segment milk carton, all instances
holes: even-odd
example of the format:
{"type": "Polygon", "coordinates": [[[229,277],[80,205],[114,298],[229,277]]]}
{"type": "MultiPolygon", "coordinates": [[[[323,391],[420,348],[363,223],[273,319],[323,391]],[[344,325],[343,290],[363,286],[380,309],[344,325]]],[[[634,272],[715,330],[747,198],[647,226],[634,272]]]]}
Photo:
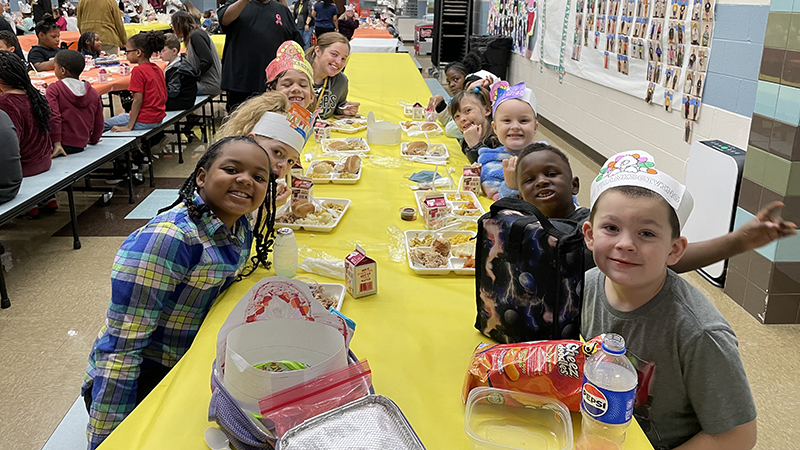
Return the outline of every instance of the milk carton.
{"type": "Polygon", "coordinates": [[[345,259],[345,282],[347,291],[353,298],[357,298],[375,294],[377,293],[377,265],[375,261],[367,256],[365,251],[357,244],[355,250],[348,255],[345,259]]]}
{"type": "Polygon", "coordinates": [[[463,166],[462,175],[459,185],[459,190],[472,192],[479,195],[481,189],[480,184],[481,165],[478,163],[471,165],[463,166]]]}
{"type": "Polygon", "coordinates": [[[444,225],[445,219],[449,212],[446,199],[444,193],[432,191],[427,193],[423,199],[421,206],[424,223],[426,229],[439,229],[444,225]]]}
{"type": "Polygon", "coordinates": [[[313,186],[313,181],[309,178],[308,178],[294,174],[291,175],[291,188],[292,192],[291,199],[293,203],[300,200],[311,201],[313,186]]]}

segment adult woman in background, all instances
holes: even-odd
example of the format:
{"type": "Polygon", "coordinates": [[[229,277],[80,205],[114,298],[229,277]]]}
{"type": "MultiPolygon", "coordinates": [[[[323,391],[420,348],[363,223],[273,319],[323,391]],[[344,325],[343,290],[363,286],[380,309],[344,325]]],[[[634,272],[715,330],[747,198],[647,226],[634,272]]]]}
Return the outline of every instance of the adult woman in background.
{"type": "Polygon", "coordinates": [[[351,116],[357,115],[359,103],[347,102],[348,86],[348,79],[342,72],[345,66],[350,50],[349,40],[339,33],[332,32],[325,34],[317,40],[317,44],[306,52],[306,58],[313,68],[315,103],[309,110],[320,109],[320,117],[326,119],[336,114],[351,116]]]}
{"type": "Polygon", "coordinates": [[[330,32],[339,31],[338,26],[338,19],[339,11],[337,6],[333,2],[333,0],[323,0],[318,2],[313,6],[312,16],[315,20],[315,32],[318,39],[324,34],[330,32]]]}
{"type": "Polygon", "coordinates": [[[178,11],[171,16],[171,26],[177,37],[182,39],[187,49],[186,54],[188,61],[200,71],[201,75],[197,82],[198,95],[218,95],[221,90],[221,76],[222,66],[216,48],[208,34],[199,29],[193,17],[185,11],[178,11]]]}

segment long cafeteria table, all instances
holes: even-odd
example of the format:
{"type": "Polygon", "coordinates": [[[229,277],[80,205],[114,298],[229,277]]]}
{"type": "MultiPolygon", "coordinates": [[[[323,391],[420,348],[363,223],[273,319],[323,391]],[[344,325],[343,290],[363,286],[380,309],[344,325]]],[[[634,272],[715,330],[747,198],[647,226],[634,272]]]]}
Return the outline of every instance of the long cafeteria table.
{"type": "MultiPolygon", "coordinates": [[[[409,268],[404,255],[401,262],[392,261],[387,250],[390,239],[387,229],[394,226],[404,230],[422,230],[422,221],[403,222],[397,213],[401,207],[416,206],[408,175],[423,170],[432,170],[433,166],[405,161],[400,156],[399,146],[374,145],[362,169],[362,179],[353,185],[318,184],[313,191],[316,197],[351,199],[352,203],[337,227],[331,233],[296,231],[298,243],[343,258],[352,250],[355,242],[359,242],[377,262],[378,290],[377,295],[356,299],[346,295],[341,311],[358,324],[350,347],[358,357],[369,361],[376,393],[390,398],[397,403],[427,448],[433,450],[470,449],[464,431],[464,406],[461,400],[461,391],[470,357],[477,344],[491,341],[473,328],[476,311],[475,284],[472,276],[418,276],[409,268]]],[[[211,394],[209,382],[218,331],[235,304],[261,278],[275,275],[273,271],[261,268],[248,278],[233,284],[216,301],[188,352],[153,391],[107,439],[99,449],[205,449],[204,430],[211,425],[206,418],[211,394]]],[[[371,111],[378,117],[395,122],[405,120],[399,101],[426,101],[431,94],[409,54],[353,54],[346,70],[350,83],[348,100],[361,102],[360,112],[365,115],[371,111]]],[[[456,140],[441,136],[430,141],[446,144],[450,157],[447,167],[439,167],[440,174],[451,168],[458,170],[468,163],[456,140]]],[[[653,449],[635,421],[628,431],[624,449],[653,449]]],[[[344,283],[300,271],[297,275],[308,276],[324,283],[344,283]]],[[[573,412],[573,426],[577,437],[580,427],[580,415],[573,412]]],[[[318,151],[313,139],[307,144],[306,152],[318,151]]],[[[486,210],[491,203],[483,197],[480,201],[486,210]]],[[[335,133],[334,138],[352,136],[335,133]]],[[[353,136],[364,137],[363,131],[353,136]]],[[[413,140],[403,135],[404,142],[413,140]]]]}

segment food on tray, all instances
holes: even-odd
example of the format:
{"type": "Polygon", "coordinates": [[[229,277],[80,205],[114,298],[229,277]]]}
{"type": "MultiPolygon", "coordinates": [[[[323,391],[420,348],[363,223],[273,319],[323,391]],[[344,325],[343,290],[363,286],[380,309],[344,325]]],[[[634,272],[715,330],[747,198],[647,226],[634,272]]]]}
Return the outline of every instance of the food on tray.
{"type": "Polygon", "coordinates": [[[423,141],[416,141],[408,144],[406,148],[403,152],[404,155],[413,156],[424,156],[427,152],[429,147],[427,143],[423,141]]]}
{"type": "Polygon", "coordinates": [[[449,256],[451,247],[451,244],[449,240],[442,238],[437,238],[432,241],[431,247],[433,250],[445,257],[449,256]]]}
{"type": "Polygon", "coordinates": [[[341,130],[357,130],[361,129],[366,128],[367,124],[365,120],[355,119],[340,119],[342,120],[337,120],[330,124],[334,127],[341,130]]]}
{"type": "Polygon", "coordinates": [[[430,122],[424,122],[419,128],[423,131],[432,131],[438,129],[438,125],[436,123],[430,122]]]}
{"type": "Polygon", "coordinates": [[[423,235],[417,234],[415,237],[409,240],[409,247],[413,248],[414,247],[430,247],[435,237],[431,234],[427,234],[423,235]]]}
{"type": "Polygon", "coordinates": [[[347,158],[344,163],[344,172],[351,174],[357,174],[361,167],[361,158],[356,155],[352,155],[347,158]]]}
{"type": "Polygon", "coordinates": [[[474,257],[471,257],[467,258],[463,265],[463,268],[466,269],[475,269],[475,261],[474,257]]]}
{"type": "Polygon", "coordinates": [[[326,202],[322,204],[325,209],[326,209],[338,212],[343,212],[345,208],[345,205],[333,202],[326,202]]]}
{"type": "Polygon", "coordinates": [[[329,174],[334,171],[335,161],[320,161],[315,163],[313,167],[313,174],[329,174]]]}
{"type": "Polygon", "coordinates": [[[467,242],[460,244],[452,246],[451,247],[450,251],[453,256],[459,258],[470,258],[474,257],[475,251],[475,245],[474,241],[472,242],[467,242]]]}
{"type": "Polygon", "coordinates": [[[292,203],[291,208],[292,214],[298,218],[306,218],[310,214],[314,213],[316,209],[314,205],[309,202],[305,200],[300,200],[292,203]]]}
{"type": "Polygon", "coordinates": [[[283,372],[288,372],[298,370],[306,369],[310,367],[306,364],[294,361],[283,360],[281,361],[271,361],[257,364],[253,365],[254,368],[268,372],[278,373],[283,372]]]}
{"type": "Polygon", "coordinates": [[[454,214],[462,216],[468,216],[472,217],[481,216],[482,214],[480,210],[476,209],[455,209],[454,214]]]}
{"type": "Polygon", "coordinates": [[[459,192],[457,193],[448,193],[446,196],[447,200],[452,201],[469,201],[473,199],[469,195],[459,192]]]}
{"type": "Polygon", "coordinates": [[[454,246],[468,242],[470,238],[470,236],[465,234],[457,234],[449,237],[448,238],[448,239],[453,247],[454,246]]]}
{"type": "Polygon", "coordinates": [[[571,340],[550,341],[510,344],[480,344],[476,347],[470,364],[462,393],[462,400],[466,402],[469,392],[475,387],[486,386],[544,396],[562,401],[572,411],[579,411],[582,387],[584,360],[601,346],[603,334],[585,343],[571,340]]]}
{"type": "Polygon", "coordinates": [[[339,179],[355,179],[358,177],[357,174],[344,172],[339,174],[339,179]]]}
{"type": "Polygon", "coordinates": [[[349,138],[342,140],[333,140],[327,142],[327,146],[328,150],[333,151],[348,151],[367,150],[366,146],[363,139],[359,138],[349,138]]]}
{"type": "Polygon", "coordinates": [[[448,266],[448,258],[431,249],[414,248],[410,250],[411,262],[416,264],[421,265],[427,268],[440,268],[448,266]]]}

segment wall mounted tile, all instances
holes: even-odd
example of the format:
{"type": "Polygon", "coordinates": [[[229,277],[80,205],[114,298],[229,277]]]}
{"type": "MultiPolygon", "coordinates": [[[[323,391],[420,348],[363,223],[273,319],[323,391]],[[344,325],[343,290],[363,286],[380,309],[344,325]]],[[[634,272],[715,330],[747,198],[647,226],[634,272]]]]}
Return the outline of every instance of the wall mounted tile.
{"type": "Polygon", "coordinates": [[[786,220],[800,226],[800,195],[786,195],[783,199],[785,206],[782,213],[782,217],[786,220]]]}
{"type": "Polygon", "coordinates": [[[790,161],[775,155],[767,154],[764,181],[762,185],[781,195],[786,195],[789,182],[789,177],[792,167],[790,161]]]}
{"type": "MultiPolygon", "coordinates": [[[[759,209],[761,194],[763,187],[747,178],[748,177],[743,177],[741,182],[738,201],[738,206],[755,215],[759,209]]],[[[740,270],[743,274],[747,274],[746,270],[740,270]]]]}
{"type": "Polygon", "coordinates": [[[765,28],[769,12],[769,5],[738,5],[717,3],[715,10],[715,14],[714,33],[712,37],[712,47],[716,48],[717,40],[753,41],[749,37],[748,31],[753,23],[760,23],[760,27],[755,27],[752,34],[760,30],[760,40],[756,43],[763,43],[765,28]]]}
{"type": "Polygon", "coordinates": [[[768,118],[773,118],[774,116],[777,105],[780,86],[779,84],[760,80],[757,83],[756,96],[754,108],[754,113],[755,113],[768,118]]]}
{"type": "Polygon", "coordinates": [[[736,271],[729,268],[727,272],[724,291],[733,301],[739,305],[743,305],[747,281],[745,277],[736,271]]]}
{"type": "MultiPolygon", "coordinates": [[[[723,74],[747,80],[754,80],[758,78],[758,73],[762,58],[763,45],[737,41],[727,41],[724,47],[724,55],[722,73],[723,74]]],[[[714,51],[719,51],[715,47],[714,51]]]]}
{"type": "Polygon", "coordinates": [[[773,124],[769,147],[769,152],[785,159],[789,160],[794,151],[794,147],[798,131],[798,127],[775,120],[773,124]]]}
{"type": "MultiPolygon", "coordinates": [[[[773,120],[754,113],[751,123],[749,139],[749,146],[760,149],[765,151],[769,151],[769,143],[771,136],[773,124],[773,120]]],[[[759,177],[749,176],[754,181],[762,182],[760,177],[759,177]]],[[[745,171],[748,171],[747,167],[745,167],[745,171]]]]}
{"type": "Polygon", "coordinates": [[[725,49],[729,41],[725,40],[713,40],[713,50],[710,55],[707,71],[709,75],[713,73],[724,74],[724,61],[727,54],[725,49]]]}
{"type": "MultiPolygon", "coordinates": [[[[746,223],[753,219],[755,215],[748,212],[741,207],[737,207],[734,222],[734,229],[738,229],[746,223]]],[[[777,243],[774,241],[755,250],[758,253],[772,261],[774,261],[777,250],[777,243]]]]}
{"type": "Polygon", "coordinates": [[[786,58],[786,49],[777,49],[765,47],[763,51],[758,80],[775,83],[780,83],[783,70],[784,62],[786,58]]]}
{"type": "Polygon", "coordinates": [[[785,54],[781,78],[781,84],[787,85],[795,87],[800,87],[800,51],[787,50],[785,54]]]}
{"type": "Polygon", "coordinates": [[[800,88],[789,86],[780,86],[774,118],[781,121],[795,126],[800,125],[800,88]]]}
{"type": "Polygon", "coordinates": [[[772,276],[772,271],[774,262],[755,252],[751,258],[749,268],[747,275],[748,280],[756,285],[761,290],[768,292],[772,276]]]}
{"type": "Polygon", "coordinates": [[[765,306],[767,294],[752,283],[748,281],[746,284],[745,293],[742,306],[749,313],[760,322],[763,323],[763,314],[765,310],[765,306]]]}
{"type": "Polygon", "coordinates": [[[796,12],[800,12],[800,0],[794,0],[793,11],[796,12]]]}
{"type": "Polygon", "coordinates": [[[766,187],[762,187],[761,193],[761,197],[759,203],[758,209],[759,211],[770,204],[775,201],[779,201],[783,202],[785,197],[781,195],[774,192],[766,187]]]}
{"type": "Polygon", "coordinates": [[[728,271],[734,271],[744,276],[748,273],[750,261],[752,256],[755,252],[751,250],[738,254],[729,259],[728,271]]]}
{"type": "Polygon", "coordinates": [[[800,262],[777,262],[773,271],[773,277],[772,284],[770,288],[770,293],[779,294],[787,293],[800,294],[800,262]]]}
{"type": "MultiPolygon", "coordinates": [[[[791,196],[800,196],[800,161],[797,160],[791,163],[791,170],[789,178],[789,182],[787,188],[786,195],[791,196]]],[[[797,155],[797,151],[798,147],[795,147],[795,156],[797,155]]]]}
{"type": "Polygon", "coordinates": [[[790,28],[788,33],[787,48],[792,50],[796,50],[800,51],[800,14],[794,12],[791,16],[790,28]]]}
{"type": "Polygon", "coordinates": [[[777,12],[791,12],[793,7],[794,1],[792,0],[771,0],[769,10],[777,12]]]}
{"type": "Polygon", "coordinates": [[[780,13],[770,12],[769,14],[765,38],[764,45],[766,47],[777,48],[787,48],[788,36],[791,24],[792,15],[787,13],[780,13]]]}
{"type": "Polygon", "coordinates": [[[764,314],[764,324],[795,324],[800,306],[800,295],[792,294],[780,294],[774,295],[770,294],[768,297],[764,314]]]}
{"type": "Polygon", "coordinates": [[[800,261],[800,235],[796,234],[797,235],[790,236],[777,241],[777,248],[775,258],[775,262],[796,262],[800,261]]]}
{"type": "MultiPolygon", "coordinates": [[[[744,171],[744,175],[752,181],[760,185],[764,185],[764,176],[766,168],[766,152],[752,146],[748,146],[745,163],[744,171]]],[[[755,114],[753,122],[755,124],[757,120],[755,114]]]]}

